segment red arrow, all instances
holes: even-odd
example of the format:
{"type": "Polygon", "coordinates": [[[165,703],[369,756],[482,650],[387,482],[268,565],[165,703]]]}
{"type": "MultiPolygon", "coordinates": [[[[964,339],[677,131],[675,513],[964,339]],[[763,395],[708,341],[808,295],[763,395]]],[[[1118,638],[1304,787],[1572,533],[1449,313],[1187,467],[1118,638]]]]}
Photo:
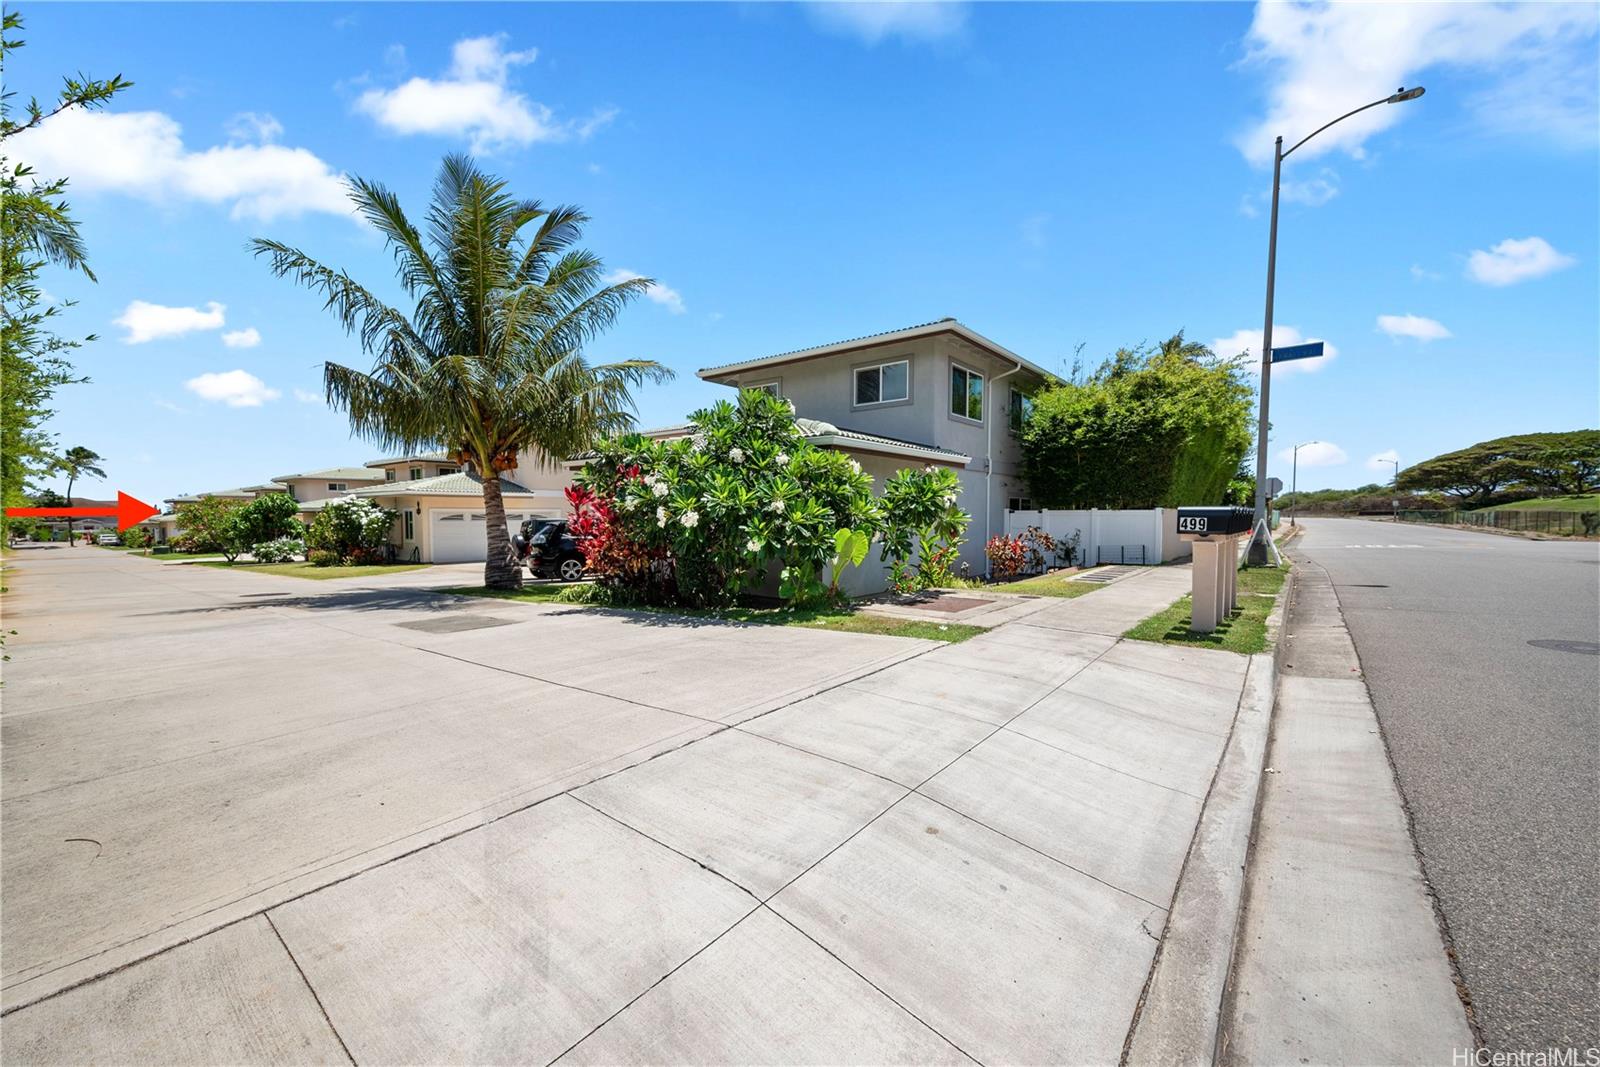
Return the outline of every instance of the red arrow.
{"type": "Polygon", "coordinates": [[[117,504],[115,508],[95,507],[76,507],[62,508],[40,507],[9,507],[4,510],[7,517],[78,518],[116,516],[118,532],[122,531],[158,513],[158,509],[119,491],[117,495],[117,504]]]}

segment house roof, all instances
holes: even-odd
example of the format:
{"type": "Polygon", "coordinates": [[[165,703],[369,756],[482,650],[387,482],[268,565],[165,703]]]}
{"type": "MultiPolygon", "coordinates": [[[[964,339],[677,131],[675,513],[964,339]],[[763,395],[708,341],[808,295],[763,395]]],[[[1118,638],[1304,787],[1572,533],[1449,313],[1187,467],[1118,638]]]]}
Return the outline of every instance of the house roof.
{"type": "Polygon", "coordinates": [[[713,381],[744,371],[788,364],[857,349],[949,333],[1046,378],[1053,376],[1050,372],[1003,347],[952,318],[945,318],[940,320],[787,352],[705,368],[697,372],[700,378],[713,381]]]}
{"type": "Polygon", "coordinates": [[[261,486],[247,487],[239,487],[221,490],[202,492],[197,494],[183,495],[168,498],[163,502],[174,503],[193,503],[205,498],[237,498],[241,499],[254,497],[257,492],[271,490],[286,490],[285,486],[275,483],[267,483],[261,486]]]}
{"type": "Polygon", "coordinates": [[[819,420],[796,418],[796,425],[811,443],[820,447],[833,447],[962,465],[970,464],[971,456],[953,450],[892,437],[844,428],[819,420]]]}
{"type": "Polygon", "coordinates": [[[369,461],[364,465],[369,468],[407,462],[429,462],[446,463],[453,462],[448,454],[442,452],[435,452],[403,455],[369,461]]]}
{"type": "MultiPolygon", "coordinates": [[[[349,495],[362,497],[403,496],[461,495],[482,496],[482,479],[474,473],[461,471],[452,474],[407,481],[388,482],[352,491],[349,495]]],[[[503,495],[522,496],[536,496],[535,491],[503,477],[499,479],[503,495]]]]}
{"type": "Polygon", "coordinates": [[[364,466],[360,467],[339,467],[292,474],[273,476],[276,482],[284,482],[293,479],[348,480],[364,480],[375,481],[382,480],[384,476],[382,472],[371,467],[364,466]]]}

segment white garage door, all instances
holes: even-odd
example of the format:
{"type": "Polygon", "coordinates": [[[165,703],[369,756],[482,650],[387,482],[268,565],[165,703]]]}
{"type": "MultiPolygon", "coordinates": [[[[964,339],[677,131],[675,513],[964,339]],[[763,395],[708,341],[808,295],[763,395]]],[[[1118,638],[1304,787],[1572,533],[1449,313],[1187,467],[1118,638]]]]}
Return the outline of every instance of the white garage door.
{"type": "MultiPolygon", "coordinates": [[[[482,509],[435,512],[432,519],[432,560],[437,563],[474,562],[486,559],[486,545],[485,516],[482,509]]],[[[517,533],[522,522],[531,515],[524,512],[507,512],[508,535],[517,533]]]]}

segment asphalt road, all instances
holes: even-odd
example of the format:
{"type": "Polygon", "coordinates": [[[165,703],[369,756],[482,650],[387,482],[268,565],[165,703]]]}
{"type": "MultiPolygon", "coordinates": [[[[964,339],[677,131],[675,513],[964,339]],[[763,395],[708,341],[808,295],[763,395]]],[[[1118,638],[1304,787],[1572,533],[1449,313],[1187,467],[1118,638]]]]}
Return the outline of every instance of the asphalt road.
{"type": "Polygon", "coordinates": [[[1356,520],[1302,520],[1308,531],[1292,554],[1324,568],[1332,579],[1364,670],[1414,827],[1425,870],[1437,894],[1486,1043],[1493,1050],[1600,1047],[1600,655],[1534,646],[1533,641],[1600,642],[1600,546],[1356,520]]]}

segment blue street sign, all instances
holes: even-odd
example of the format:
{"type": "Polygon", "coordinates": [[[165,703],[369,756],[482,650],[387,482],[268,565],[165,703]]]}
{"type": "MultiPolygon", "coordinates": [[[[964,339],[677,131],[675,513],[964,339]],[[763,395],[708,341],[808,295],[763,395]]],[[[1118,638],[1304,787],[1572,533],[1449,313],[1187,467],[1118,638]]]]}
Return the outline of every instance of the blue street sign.
{"type": "Polygon", "coordinates": [[[1315,341],[1292,346],[1272,349],[1271,363],[1285,362],[1292,360],[1321,357],[1324,353],[1324,343],[1320,341],[1315,341]]]}

